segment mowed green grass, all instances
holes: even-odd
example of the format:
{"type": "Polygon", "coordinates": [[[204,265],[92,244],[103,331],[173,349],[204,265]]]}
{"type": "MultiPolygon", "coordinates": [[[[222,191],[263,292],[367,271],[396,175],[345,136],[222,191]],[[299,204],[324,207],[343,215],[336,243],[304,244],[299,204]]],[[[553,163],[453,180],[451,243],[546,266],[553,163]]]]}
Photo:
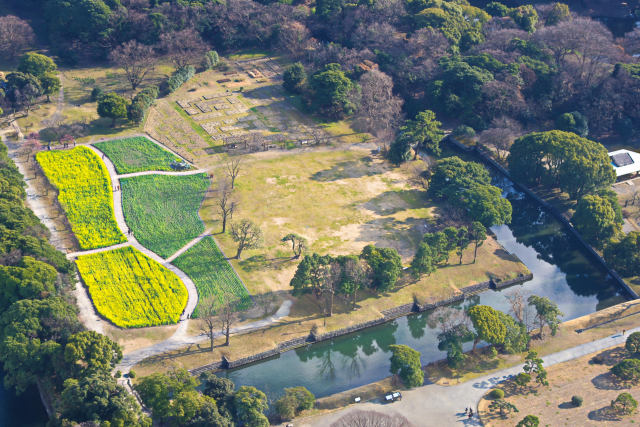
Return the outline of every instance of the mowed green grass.
{"type": "Polygon", "coordinates": [[[187,303],[188,294],[184,285],[174,273],[134,248],[129,246],[118,249],[79,256],[76,262],[79,272],[89,291],[92,300],[98,312],[116,325],[122,327],[141,327],[177,323],[187,303]]]}
{"type": "Polygon", "coordinates": [[[167,258],[204,231],[204,225],[199,216],[198,211],[209,184],[206,174],[198,174],[185,176],[165,175],[149,175],[120,179],[122,192],[123,210],[127,225],[140,243],[163,258],[167,258]]]}
{"type": "Polygon", "coordinates": [[[118,174],[125,174],[144,171],[172,171],[171,164],[172,161],[181,161],[181,159],[170,152],[162,148],[147,138],[143,137],[132,137],[95,143],[94,146],[104,153],[113,162],[118,174]]]}
{"type": "MultiPolygon", "coordinates": [[[[250,304],[250,297],[243,284],[218,247],[212,237],[206,236],[194,246],[171,262],[190,277],[196,286],[200,301],[209,297],[213,297],[220,303],[231,298],[236,300],[238,309],[248,308],[250,304]]],[[[198,316],[198,306],[193,315],[198,316]]]]}

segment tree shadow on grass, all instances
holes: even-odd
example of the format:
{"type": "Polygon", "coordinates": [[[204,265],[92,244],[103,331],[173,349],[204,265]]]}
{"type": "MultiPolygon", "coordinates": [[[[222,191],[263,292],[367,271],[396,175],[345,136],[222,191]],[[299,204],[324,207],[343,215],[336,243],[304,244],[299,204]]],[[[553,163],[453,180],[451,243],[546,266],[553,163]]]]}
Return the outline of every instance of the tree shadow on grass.
{"type": "Polygon", "coordinates": [[[592,384],[598,389],[605,390],[620,390],[629,388],[624,384],[610,372],[609,372],[598,375],[591,380],[592,384]]]}
{"type": "Polygon", "coordinates": [[[618,421],[621,419],[618,413],[613,410],[610,406],[605,406],[605,407],[589,412],[587,416],[589,420],[598,421],[618,421]]]}
{"type": "Polygon", "coordinates": [[[368,156],[361,159],[340,162],[332,166],[331,168],[314,173],[311,177],[312,180],[323,182],[327,182],[350,178],[359,178],[369,176],[379,175],[387,171],[388,168],[382,163],[373,163],[373,159],[368,156]]]}

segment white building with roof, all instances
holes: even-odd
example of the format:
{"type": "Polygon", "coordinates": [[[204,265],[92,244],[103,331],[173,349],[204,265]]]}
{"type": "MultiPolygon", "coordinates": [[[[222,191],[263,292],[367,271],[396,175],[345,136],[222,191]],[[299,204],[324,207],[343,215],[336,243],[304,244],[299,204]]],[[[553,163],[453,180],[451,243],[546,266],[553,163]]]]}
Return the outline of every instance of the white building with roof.
{"type": "Polygon", "coordinates": [[[607,153],[611,159],[611,163],[615,171],[618,178],[622,176],[633,174],[640,172],[640,154],[629,150],[623,149],[607,153]]]}

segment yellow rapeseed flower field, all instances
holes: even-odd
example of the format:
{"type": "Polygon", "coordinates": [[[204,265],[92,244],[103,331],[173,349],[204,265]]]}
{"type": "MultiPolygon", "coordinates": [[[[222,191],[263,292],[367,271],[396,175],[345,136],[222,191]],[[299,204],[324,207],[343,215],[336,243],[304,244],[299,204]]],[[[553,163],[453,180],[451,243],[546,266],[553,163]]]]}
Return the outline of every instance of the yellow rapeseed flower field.
{"type": "Polygon", "coordinates": [[[91,249],[105,247],[124,242],[126,238],[119,229],[114,216],[112,187],[108,172],[105,166],[97,155],[87,147],[80,146],[70,150],[42,151],[37,154],[37,159],[49,181],[59,192],[58,199],[67,216],[81,249],[91,249]]]}
{"type": "Polygon", "coordinates": [[[187,303],[188,294],[184,285],[174,273],[134,248],[128,246],[119,249],[79,256],[76,262],[80,274],[89,291],[90,295],[97,310],[101,315],[116,325],[122,327],[141,327],[177,323],[187,303]]]}

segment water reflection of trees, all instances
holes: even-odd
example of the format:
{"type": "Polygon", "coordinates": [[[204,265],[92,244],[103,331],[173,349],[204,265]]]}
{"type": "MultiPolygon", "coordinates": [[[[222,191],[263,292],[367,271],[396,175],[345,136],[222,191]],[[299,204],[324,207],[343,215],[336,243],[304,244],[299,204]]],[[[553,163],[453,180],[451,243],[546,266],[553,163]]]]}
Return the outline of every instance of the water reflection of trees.
{"type": "Polygon", "coordinates": [[[606,274],[587,259],[578,246],[578,242],[564,231],[561,226],[550,214],[546,214],[536,205],[526,199],[518,200],[512,199],[513,212],[512,221],[510,227],[518,243],[533,248],[538,254],[538,258],[550,264],[556,265],[566,276],[567,284],[574,293],[581,296],[596,296],[600,302],[616,296],[617,288],[612,281],[606,278],[606,274]]]}
{"type": "Polygon", "coordinates": [[[315,359],[319,361],[317,375],[330,381],[338,376],[351,379],[360,378],[366,367],[366,356],[370,356],[379,351],[387,352],[390,345],[396,344],[397,322],[391,322],[384,325],[365,330],[360,333],[356,333],[346,337],[342,337],[338,340],[320,343],[303,348],[299,348],[295,350],[297,357],[304,363],[315,359]]]}

